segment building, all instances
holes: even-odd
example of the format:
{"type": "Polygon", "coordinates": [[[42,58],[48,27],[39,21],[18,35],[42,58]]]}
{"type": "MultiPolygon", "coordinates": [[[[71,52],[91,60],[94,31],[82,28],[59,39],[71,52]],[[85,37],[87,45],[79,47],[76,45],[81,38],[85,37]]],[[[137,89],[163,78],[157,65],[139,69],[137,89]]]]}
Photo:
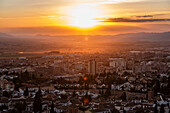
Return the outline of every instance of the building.
{"type": "Polygon", "coordinates": [[[109,64],[110,66],[115,68],[119,67],[123,67],[121,68],[126,67],[126,63],[124,59],[122,58],[109,58],[110,63],[109,64]]]}
{"type": "Polygon", "coordinates": [[[14,90],[14,86],[13,82],[9,81],[5,79],[0,79],[0,88],[3,90],[9,91],[13,91],[14,90]]]}
{"type": "Polygon", "coordinates": [[[88,73],[91,74],[95,75],[98,71],[97,72],[98,68],[97,63],[94,59],[92,61],[91,59],[88,63],[88,73]]]}
{"type": "Polygon", "coordinates": [[[109,66],[113,68],[116,72],[121,72],[122,73],[125,68],[126,70],[126,61],[122,58],[109,58],[109,66]]]}
{"type": "Polygon", "coordinates": [[[152,91],[148,91],[148,100],[153,100],[154,98],[154,92],[152,91]]]}
{"type": "Polygon", "coordinates": [[[151,69],[151,66],[144,63],[138,63],[134,65],[133,70],[134,73],[140,73],[149,71],[150,73],[151,69]]]}

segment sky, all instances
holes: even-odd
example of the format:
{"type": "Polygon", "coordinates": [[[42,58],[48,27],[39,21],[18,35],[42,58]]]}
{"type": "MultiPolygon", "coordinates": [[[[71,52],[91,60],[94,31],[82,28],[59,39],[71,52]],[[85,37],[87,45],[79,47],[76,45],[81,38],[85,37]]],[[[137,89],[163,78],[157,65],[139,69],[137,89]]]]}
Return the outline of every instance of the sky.
{"type": "Polygon", "coordinates": [[[104,34],[108,35],[115,34],[133,32],[165,32],[170,31],[170,0],[0,0],[0,32],[5,32],[23,34],[23,33],[28,34],[33,34],[31,33],[40,34],[74,34],[104,34]]]}

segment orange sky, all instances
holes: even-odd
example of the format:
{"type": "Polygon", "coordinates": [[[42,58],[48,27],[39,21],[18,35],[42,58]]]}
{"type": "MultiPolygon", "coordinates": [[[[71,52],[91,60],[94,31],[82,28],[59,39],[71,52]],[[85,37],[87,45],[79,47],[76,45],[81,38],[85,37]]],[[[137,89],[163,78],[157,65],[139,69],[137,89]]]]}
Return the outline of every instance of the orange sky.
{"type": "Polygon", "coordinates": [[[0,0],[0,31],[3,32],[17,33],[21,34],[23,33],[30,34],[34,33],[39,34],[43,33],[48,34],[114,34],[130,32],[147,32],[145,31],[154,32],[162,32],[170,30],[170,0],[49,0],[51,1],[43,0],[0,0]]]}

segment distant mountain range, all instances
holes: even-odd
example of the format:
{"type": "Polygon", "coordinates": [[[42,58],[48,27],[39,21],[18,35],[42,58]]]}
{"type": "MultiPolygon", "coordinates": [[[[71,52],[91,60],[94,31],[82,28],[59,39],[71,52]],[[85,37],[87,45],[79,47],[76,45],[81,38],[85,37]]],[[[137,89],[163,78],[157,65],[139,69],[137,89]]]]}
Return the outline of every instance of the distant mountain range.
{"type": "Polygon", "coordinates": [[[120,46],[125,46],[140,45],[142,46],[154,44],[154,45],[151,46],[170,46],[170,32],[156,33],[147,33],[142,32],[138,33],[132,33],[113,35],[87,35],[89,36],[81,35],[68,35],[64,36],[58,35],[60,36],[40,35],[36,35],[32,36],[28,35],[18,36],[4,33],[0,33],[0,51],[9,49],[12,51],[16,50],[19,51],[35,50],[37,49],[38,51],[41,50],[54,50],[60,48],[81,48],[85,47],[85,46],[90,48],[93,47],[93,48],[100,47],[105,46],[103,47],[120,46]],[[88,42],[87,40],[88,37],[88,42]],[[86,37],[86,41],[85,39],[86,37]]]}
{"type": "Polygon", "coordinates": [[[147,41],[145,42],[150,41],[148,42],[152,41],[150,42],[162,41],[160,42],[165,41],[170,41],[170,32],[156,33],[146,33],[143,32],[139,33],[133,33],[121,34],[112,36],[117,40],[122,41],[147,41]]]}
{"type": "MultiPolygon", "coordinates": [[[[109,39],[115,41],[170,41],[170,30],[169,32],[157,33],[144,33],[146,32],[132,33],[121,34],[115,35],[88,35],[89,38],[96,38],[94,39],[100,38],[98,39],[102,38],[109,39]]],[[[44,38],[42,39],[47,38],[56,38],[56,39],[58,38],[62,40],[61,38],[81,38],[85,36],[83,35],[64,35],[66,36],[58,35],[59,36],[43,35],[39,34],[39,35],[32,36],[28,36],[24,35],[23,41],[25,37],[29,38],[28,37],[36,39],[35,38],[35,37],[39,39],[44,38]]],[[[0,39],[4,39],[4,38],[6,39],[13,38],[14,40],[19,38],[22,39],[22,36],[14,36],[10,34],[0,32],[0,39]]]]}
{"type": "Polygon", "coordinates": [[[0,38],[3,39],[1,38],[6,38],[15,37],[9,34],[0,32],[0,38]]]}

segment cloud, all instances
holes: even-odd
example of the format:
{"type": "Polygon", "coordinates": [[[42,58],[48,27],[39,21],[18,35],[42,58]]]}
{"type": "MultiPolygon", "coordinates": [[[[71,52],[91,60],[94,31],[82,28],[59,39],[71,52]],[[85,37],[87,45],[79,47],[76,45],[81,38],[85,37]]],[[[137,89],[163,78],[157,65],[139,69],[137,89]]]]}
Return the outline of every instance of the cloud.
{"type": "Polygon", "coordinates": [[[144,22],[159,22],[166,21],[170,21],[170,19],[136,19],[122,18],[110,18],[106,19],[102,21],[99,22],[141,22],[139,23],[144,22]]]}
{"type": "Polygon", "coordinates": [[[146,1],[144,0],[74,0],[78,3],[80,3],[90,5],[98,5],[107,4],[111,4],[124,3],[131,3],[135,2],[146,1]]]}
{"type": "Polygon", "coordinates": [[[149,15],[141,15],[133,16],[131,17],[142,18],[146,18],[159,16],[169,15],[170,13],[169,11],[165,12],[149,15]]]}
{"type": "Polygon", "coordinates": [[[144,15],[140,16],[135,16],[138,18],[142,18],[153,17],[153,15],[144,15]]]}

